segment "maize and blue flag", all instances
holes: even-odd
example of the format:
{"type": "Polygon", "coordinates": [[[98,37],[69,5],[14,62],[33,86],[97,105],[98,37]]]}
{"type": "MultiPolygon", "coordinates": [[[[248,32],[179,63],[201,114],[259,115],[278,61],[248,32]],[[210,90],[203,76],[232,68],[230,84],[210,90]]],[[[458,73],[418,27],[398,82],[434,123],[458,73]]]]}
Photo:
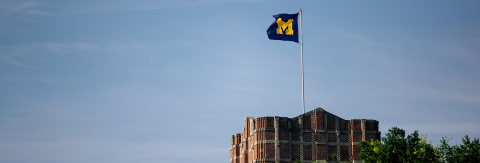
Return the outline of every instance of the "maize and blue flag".
{"type": "Polygon", "coordinates": [[[271,24],[267,31],[267,36],[268,34],[269,39],[274,40],[293,41],[299,43],[298,30],[298,25],[297,20],[299,13],[295,13],[297,14],[279,14],[272,16],[274,17],[276,21],[271,24]]]}

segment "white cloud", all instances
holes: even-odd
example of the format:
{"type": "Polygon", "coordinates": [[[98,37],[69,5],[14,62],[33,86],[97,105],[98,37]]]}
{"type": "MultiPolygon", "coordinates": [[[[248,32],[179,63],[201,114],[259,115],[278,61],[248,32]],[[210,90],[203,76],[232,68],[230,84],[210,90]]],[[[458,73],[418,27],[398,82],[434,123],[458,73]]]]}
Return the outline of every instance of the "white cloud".
{"type": "Polygon", "coordinates": [[[13,15],[17,14],[30,15],[37,15],[41,16],[44,15],[48,15],[49,13],[43,9],[42,10],[42,5],[36,1],[31,1],[13,0],[11,1],[7,0],[5,1],[1,1],[0,4],[0,13],[4,14],[5,15],[13,15]]]}
{"type": "Polygon", "coordinates": [[[478,55],[478,51],[479,51],[478,47],[480,47],[480,41],[474,42],[474,45],[467,47],[464,46],[466,45],[459,45],[455,43],[444,43],[438,46],[439,48],[440,46],[440,52],[443,53],[447,54],[455,58],[461,59],[464,62],[473,64],[477,66],[480,66],[480,55],[478,55]]]}
{"type": "Polygon", "coordinates": [[[256,2],[262,0],[231,0],[227,2],[223,0],[164,0],[160,1],[146,0],[138,0],[134,1],[126,0],[108,0],[84,1],[48,1],[20,0],[5,0],[0,2],[0,13],[7,15],[23,14],[24,15],[49,16],[63,16],[75,14],[94,13],[108,12],[129,11],[148,10],[152,10],[176,7],[182,7],[198,5],[208,5],[220,3],[230,3],[234,2],[247,3],[256,2]]]}
{"type": "Polygon", "coordinates": [[[15,60],[16,59],[11,58],[14,56],[5,55],[1,55],[0,57],[0,61],[1,60],[9,64],[20,67],[25,68],[36,68],[33,66],[27,65],[15,60]]]}
{"type": "MultiPolygon", "coordinates": [[[[469,93],[469,92],[453,86],[449,87],[434,87],[426,85],[422,85],[404,84],[403,89],[410,97],[403,97],[406,98],[419,99],[432,101],[445,102],[451,102],[459,104],[469,104],[480,105],[480,94],[476,92],[469,93]]],[[[465,82],[454,81],[455,84],[460,85],[466,85],[471,86],[476,84],[465,81],[465,82]]]]}
{"type": "Polygon", "coordinates": [[[31,63],[26,63],[26,60],[32,60],[33,56],[37,55],[66,55],[77,54],[80,52],[94,52],[92,53],[82,53],[80,54],[96,55],[100,54],[121,56],[137,54],[131,51],[146,50],[148,47],[147,46],[153,47],[153,45],[148,45],[144,43],[140,42],[111,43],[98,44],[79,42],[64,43],[54,42],[44,42],[42,43],[36,43],[16,45],[12,45],[10,46],[6,45],[0,46],[4,51],[4,53],[0,54],[0,60],[1,60],[9,64],[25,68],[34,68],[38,66],[34,65],[31,65],[31,63]]]}
{"type": "Polygon", "coordinates": [[[6,141],[2,140],[0,143],[0,162],[18,162],[20,163],[35,162],[41,163],[46,162],[67,162],[76,163],[87,162],[96,163],[115,162],[119,163],[126,162],[154,162],[159,160],[170,161],[221,162],[228,159],[228,146],[218,147],[202,143],[188,143],[180,140],[170,141],[166,140],[162,141],[148,142],[120,142],[89,140],[67,140],[45,141],[6,141]]]}

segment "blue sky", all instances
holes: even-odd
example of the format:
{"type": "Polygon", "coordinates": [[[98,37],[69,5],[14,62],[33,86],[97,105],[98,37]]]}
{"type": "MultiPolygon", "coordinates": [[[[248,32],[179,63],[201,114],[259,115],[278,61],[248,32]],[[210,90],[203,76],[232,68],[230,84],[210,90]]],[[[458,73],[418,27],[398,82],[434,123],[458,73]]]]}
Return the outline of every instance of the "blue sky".
{"type": "Polygon", "coordinates": [[[242,131],[245,117],[281,116],[294,117],[301,114],[301,73],[299,43],[267,40],[266,29],[274,20],[272,16],[279,13],[297,13],[302,6],[303,16],[305,83],[306,111],[320,107],[345,119],[365,118],[379,120],[382,134],[395,125],[410,133],[417,129],[436,144],[443,137],[454,137],[453,141],[460,141],[463,136],[480,137],[480,32],[480,1],[338,1],[200,0],[153,1],[149,0],[128,1],[124,0],[68,1],[0,0],[0,162],[24,163],[31,162],[45,163],[64,162],[80,163],[173,162],[229,162],[230,136],[242,131]]]}

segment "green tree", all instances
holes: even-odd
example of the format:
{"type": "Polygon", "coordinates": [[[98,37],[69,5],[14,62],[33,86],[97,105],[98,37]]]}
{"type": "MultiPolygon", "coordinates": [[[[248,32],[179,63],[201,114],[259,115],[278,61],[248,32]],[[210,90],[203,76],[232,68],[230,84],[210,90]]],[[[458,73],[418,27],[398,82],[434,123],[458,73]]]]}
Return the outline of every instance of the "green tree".
{"type": "Polygon", "coordinates": [[[336,163],[341,163],[337,160],[337,156],[336,153],[331,154],[329,155],[331,159],[332,160],[336,163]]]}
{"type": "Polygon", "coordinates": [[[405,130],[395,127],[389,129],[385,137],[383,137],[381,141],[362,141],[358,144],[362,149],[358,156],[366,162],[405,162],[409,163],[426,162],[445,162],[449,163],[454,162],[466,162],[475,163],[480,162],[480,141],[477,137],[472,140],[471,141],[467,134],[462,140],[462,144],[451,146],[448,143],[452,138],[444,138],[439,142],[441,143],[440,147],[434,147],[431,142],[427,143],[427,136],[419,136],[418,131],[415,131],[405,138],[405,130]]]}
{"type": "Polygon", "coordinates": [[[480,141],[478,138],[474,138],[472,142],[470,139],[467,134],[462,140],[462,144],[458,145],[450,146],[448,143],[451,138],[442,138],[441,143],[439,150],[439,155],[441,156],[441,160],[447,162],[447,163],[452,162],[480,162],[480,141]]]}
{"type": "Polygon", "coordinates": [[[299,159],[296,159],[294,163],[301,163],[299,159]]]}
{"type": "Polygon", "coordinates": [[[392,127],[394,128],[389,129],[384,138],[382,138],[382,157],[381,161],[388,162],[404,162],[406,161],[405,157],[406,153],[406,145],[405,134],[405,130],[396,127],[392,127]]]}
{"type": "Polygon", "coordinates": [[[438,148],[431,145],[431,142],[427,144],[427,135],[418,137],[418,133],[417,131],[412,134],[412,139],[410,140],[407,139],[408,148],[407,149],[407,162],[440,162],[440,157],[438,148]]]}
{"type": "Polygon", "coordinates": [[[392,127],[386,134],[382,139],[382,142],[377,140],[375,141],[371,140],[370,142],[362,141],[358,144],[362,149],[358,156],[366,162],[439,162],[440,158],[438,154],[438,149],[434,147],[430,144],[426,142],[427,136],[419,136],[418,131],[414,131],[411,135],[409,135],[405,139],[405,130],[396,127],[392,127]]]}
{"type": "Polygon", "coordinates": [[[365,161],[366,162],[377,162],[382,160],[382,155],[384,155],[384,154],[380,152],[383,152],[382,147],[382,145],[380,141],[376,140],[375,141],[371,140],[370,142],[365,141],[361,141],[359,144],[359,145],[362,149],[360,153],[359,152],[359,157],[365,161]]]}

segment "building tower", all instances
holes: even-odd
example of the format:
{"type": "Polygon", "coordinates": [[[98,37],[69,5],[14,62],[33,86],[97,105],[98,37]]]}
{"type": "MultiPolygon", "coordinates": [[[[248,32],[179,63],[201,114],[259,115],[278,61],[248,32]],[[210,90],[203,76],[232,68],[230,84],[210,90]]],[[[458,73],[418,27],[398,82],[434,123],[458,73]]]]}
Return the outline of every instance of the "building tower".
{"type": "Polygon", "coordinates": [[[249,117],[245,117],[245,125],[242,132],[232,136],[232,146],[230,149],[230,163],[291,163],[298,159],[303,162],[326,161],[330,161],[330,154],[336,154],[337,160],[344,161],[362,161],[358,157],[361,148],[358,145],[359,141],[370,140],[379,140],[381,135],[378,129],[379,122],[375,120],[359,119],[345,120],[320,108],[311,111],[293,118],[283,117],[261,117],[257,118],[249,117]]]}

